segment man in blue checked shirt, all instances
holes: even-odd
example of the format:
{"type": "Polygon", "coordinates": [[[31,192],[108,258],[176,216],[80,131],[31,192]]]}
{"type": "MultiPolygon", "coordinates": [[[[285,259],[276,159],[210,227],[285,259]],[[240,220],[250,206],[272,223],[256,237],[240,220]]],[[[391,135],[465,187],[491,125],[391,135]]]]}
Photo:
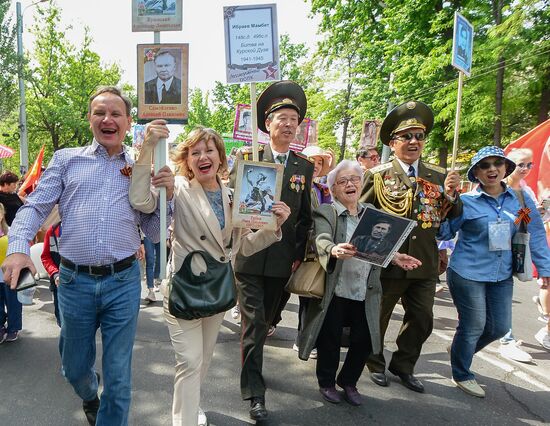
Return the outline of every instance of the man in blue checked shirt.
{"type": "MultiPolygon", "coordinates": [[[[61,260],[58,296],[62,325],[60,340],[63,373],[83,402],[83,408],[89,424],[106,425],[127,425],[131,395],[131,360],[140,300],[140,270],[134,255],[141,245],[138,225],[153,242],[159,242],[160,211],[145,215],[131,208],[128,196],[133,162],[123,145],[123,140],[131,125],[131,102],[117,87],[101,87],[90,97],[88,118],[94,138],[90,146],[60,150],[55,153],[36,190],[27,198],[27,202],[19,211],[12,225],[9,240],[8,256],[2,266],[6,283],[15,288],[21,269],[27,267],[35,274],[35,268],[29,256],[29,243],[56,203],[64,226],[60,250],[61,260]],[[94,370],[96,348],[95,337],[97,328],[101,328],[103,348],[102,365],[104,388],[100,401],[98,397],[99,374],[94,370]]],[[[153,186],[166,188],[168,201],[172,198],[174,178],[169,168],[164,166],[153,178],[153,186]]],[[[155,141],[168,136],[164,120],[151,122],[147,136],[155,141]]],[[[152,190],[153,197],[159,196],[156,191],[152,190]]]]}

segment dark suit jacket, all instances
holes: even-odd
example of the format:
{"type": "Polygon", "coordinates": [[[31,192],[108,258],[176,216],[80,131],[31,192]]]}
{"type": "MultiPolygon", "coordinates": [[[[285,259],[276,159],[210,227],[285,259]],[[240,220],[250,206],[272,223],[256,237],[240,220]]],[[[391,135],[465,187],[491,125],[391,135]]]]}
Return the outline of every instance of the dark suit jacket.
{"type": "MultiPolygon", "coordinates": [[[[408,254],[422,261],[422,266],[412,271],[406,271],[396,266],[390,265],[382,271],[382,278],[406,279],[427,279],[435,281],[438,275],[438,268],[439,258],[436,240],[438,228],[434,226],[427,228],[422,228],[422,220],[418,219],[418,209],[421,203],[418,187],[413,200],[412,212],[406,218],[417,221],[417,225],[399,250],[399,252],[408,254]]],[[[411,188],[412,184],[397,160],[393,160],[390,167],[385,168],[383,164],[365,172],[364,184],[360,201],[372,203],[378,208],[382,208],[374,190],[374,174],[380,173],[385,186],[393,190],[401,191],[403,187],[411,188]]],[[[432,183],[443,186],[446,175],[443,168],[419,161],[418,168],[418,176],[432,183]]],[[[446,216],[450,218],[460,215],[462,208],[462,204],[459,197],[446,216]]],[[[439,201],[443,201],[444,197],[442,192],[439,201]]]]}
{"type": "MultiPolygon", "coordinates": [[[[290,215],[282,226],[282,240],[255,254],[248,257],[238,254],[235,261],[235,272],[281,278],[290,278],[292,264],[296,259],[303,260],[307,241],[307,235],[312,223],[311,210],[311,190],[313,170],[313,164],[304,157],[290,151],[289,156],[284,172],[282,184],[281,201],[285,202],[291,209],[290,215]],[[304,189],[299,191],[291,188],[291,179],[293,175],[305,176],[304,189]]],[[[260,153],[260,161],[274,163],[273,154],[269,145],[266,145],[260,153]]],[[[243,159],[243,153],[239,151],[236,157],[236,161],[230,175],[230,187],[234,187],[236,177],[238,161],[243,159]]]]}
{"type": "Polygon", "coordinates": [[[170,88],[167,92],[166,97],[159,102],[157,90],[157,83],[158,77],[145,83],[145,104],[182,104],[181,95],[181,80],[175,77],[174,77],[170,88]]]}

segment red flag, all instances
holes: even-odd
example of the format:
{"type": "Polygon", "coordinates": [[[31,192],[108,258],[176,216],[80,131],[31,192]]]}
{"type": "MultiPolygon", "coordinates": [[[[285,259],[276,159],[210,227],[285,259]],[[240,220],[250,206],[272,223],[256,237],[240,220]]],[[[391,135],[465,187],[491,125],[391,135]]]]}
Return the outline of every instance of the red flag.
{"type": "Polygon", "coordinates": [[[26,196],[30,194],[35,188],[42,173],[42,165],[44,153],[44,145],[43,145],[32,167],[26,176],[25,180],[21,186],[18,193],[21,196],[26,196]]]}
{"type": "Polygon", "coordinates": [[[505,149],[505,153],[507,154],[514,149],[521,148],[530,148],[533,152],[533,160],[534,166],[530,173],[525,180],[527,184],[535,193],[539,202],[550,197],[550,119],[539,125],[510,144],[505,149]]]}

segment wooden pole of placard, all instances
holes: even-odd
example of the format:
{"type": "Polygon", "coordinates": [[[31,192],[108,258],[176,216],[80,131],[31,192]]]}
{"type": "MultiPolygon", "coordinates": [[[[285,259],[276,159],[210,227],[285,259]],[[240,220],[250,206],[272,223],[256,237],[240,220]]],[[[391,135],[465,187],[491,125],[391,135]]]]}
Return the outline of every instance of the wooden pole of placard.
{"type": "Polygon", "coordinates": [[[250,86],[251,109],[252,123],[252,145],[253,161],[259,161],[258,131],[257,114],[257,106],[256,83],[251,81],[250,86]]]}
{"type": "MultiPolygon", "coordinates": [[[[164,279],[166,276],[167,254],[166,238],[167,230],[167,219],[166,215],[167,209],[167,203],[166,188],[161,187],[159,192],[160,226],[160,260],[159,279],[164,279]]],[[[154,169],[155,175],[163,167],[167,164],[166,143],[166,139],[160,139],[157,144],[154,156],[154,169]]],[[[160,31],[154,31],[154,44],[160,44],[160,31]]]]}
{"type": "Polygon", "coordinates": [[[454,136],[453,143],[452,155],[451,164],[451,171],[455,170],[456,159],[457,155],[458,147],[459,132],[461,111],[462,93],[464,74],[462,71],[459,71],[458,87],[455,120],[454,136]]]}

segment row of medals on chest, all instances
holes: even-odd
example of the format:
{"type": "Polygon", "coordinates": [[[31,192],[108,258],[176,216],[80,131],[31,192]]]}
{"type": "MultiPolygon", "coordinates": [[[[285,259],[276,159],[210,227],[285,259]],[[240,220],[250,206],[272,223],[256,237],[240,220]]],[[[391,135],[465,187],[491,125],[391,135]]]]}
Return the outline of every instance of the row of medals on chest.
{"type": "MultiPolygon", "coordinates": [[[[409,177],[412,184],[416,189],[415,195],[419,200],[418,206],[413,212],[413,219],[416,213],[416,219],[421,222],[421,228],[427,229],[433,226],[439,226],[440,220],[441,197],[443,193],[443,187],[421,178],[409,177]]],[[[407,191],[415,189],[409,189],[405,184],[399,189],[399,184],[396,179],[386,174],[384,178],[386,191],[394,197],[401,195],[405,195],[407,191]]],[[[405,198],[401,203],[407,202],[405,198]]]]}

